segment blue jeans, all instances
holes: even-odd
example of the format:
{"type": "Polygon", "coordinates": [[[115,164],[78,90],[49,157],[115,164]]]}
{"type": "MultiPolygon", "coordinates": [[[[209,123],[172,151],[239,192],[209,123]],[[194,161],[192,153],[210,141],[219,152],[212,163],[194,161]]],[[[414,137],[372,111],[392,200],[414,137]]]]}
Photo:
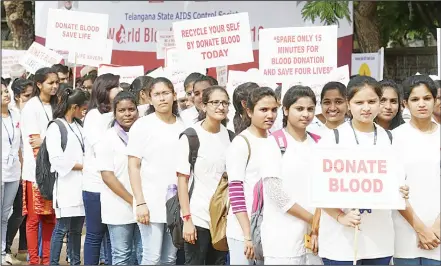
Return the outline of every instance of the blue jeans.
{"type": "Polygon", "coordinates": [[[120,225],[107,225],[108,227],[111,242],[112,254],[112,261],[113,265],[137,265],[141,264],[142,256],[142,243],[139,229],[136,223],[120,225]]]}
{"type": "MultiPolygon", "coordinates": [[[[357,265],[389,265],[392,258],[391,256],[389,257],[378,258],[372,259],[362,259],[357,261],[357,265]]],[[[339,261],[331,260],[324,258],[322,258],[324,265],[353,265],[353,261],[339,261]]]]}
{"type": "Polygon", "coordinates": [[[100,264],[104,263],[104,265],[110,265],[109,261],[108,260],[108,255],[110,258],[111,254],[111,250],[108,250],[109,246],[108,248],[108,230],[105,234],[101,243],[100,250],[100,259],[99,257],[100,264]]]}
{"type": "Polygon", "coordinates": [[[170,232],[169,232],[165,223],[151,223],[148,225],[138,223],[139,228],[141,235],[143,251],[142,258],[142,265],[176,265],[176,260],[177,248],[173,244],[170,232]]]}
{"type": "MultiPolygon", "coordinates": [[[[108,234],[104,234],[107,232],[107,226],[101,222],[101,214],[100,193],[88,192],[87,190],[82,192],[86,218],[86,236],[84,244],[84,265],[99,265],[101,243],[102,243],[104,237],[107,237],[107,249],[111,250],[110,244],[110,240],[108,234]]],[[[112,264],[110,251],[109,253],[108,251],[107,258],[110,265],[112,264]]]]}
{"type": "Polygon", "coordinates": [[[398,258],[394,258],[394,265],[440,265],[441,263],[441,261],[437,260],[420,257],[411,259],[398,258]]]}
{"type": "Polygon", "coordinates": [[[54,229],[52,234],[50,254],[50,265],[59,265],[59,261],[64,237],[68,232],[69,237],[68,246],[70,265],[80,265],[81,239],[82,228],[84,223],[84,219],[83,215],[78,217],[70,217],[58,218],[54,229]]]}

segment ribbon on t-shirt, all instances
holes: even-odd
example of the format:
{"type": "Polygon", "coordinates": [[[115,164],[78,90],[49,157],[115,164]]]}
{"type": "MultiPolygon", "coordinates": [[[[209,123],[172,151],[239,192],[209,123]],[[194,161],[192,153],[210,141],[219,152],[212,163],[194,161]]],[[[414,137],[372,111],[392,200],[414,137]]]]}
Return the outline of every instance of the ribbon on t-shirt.
{"type": "Polygon", "coordinates": [[[127,146],[128,140],[129,137],[127,132],[121,127],[117,121],[115,121],[114,128],[115,129],[118,136],[125,145],[126,146],[127,146]]]}

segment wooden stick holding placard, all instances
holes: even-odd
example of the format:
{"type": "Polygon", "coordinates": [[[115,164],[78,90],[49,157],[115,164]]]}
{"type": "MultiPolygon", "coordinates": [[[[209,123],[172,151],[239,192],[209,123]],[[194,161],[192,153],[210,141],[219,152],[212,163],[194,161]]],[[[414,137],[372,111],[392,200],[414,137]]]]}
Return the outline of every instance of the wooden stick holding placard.
{"type": "Polygon", "coordinates": [[[74,54],[74,64],[73,79],[73,89],[77,88],[75,87],[76,81],[76,74],[77,56],[75,51],[74,54]]]}
{"type": "Polygon", "coordinates": [[[30,71],[26,78],[26,79],[30,79],[29,78],[32,74],[30,71]]]}
{"type": "MultiPolygon", "coordinates": [[[[357,265],[357,261],[358,245],[358,237],[359,229],[359,225],[356,225],[354,231],[354,244],[353,242],[354,248],[354,258],[353,265],[357,265]]],[[[359,211],[359,209],[356,209],[356,211],[359,211]]]]}

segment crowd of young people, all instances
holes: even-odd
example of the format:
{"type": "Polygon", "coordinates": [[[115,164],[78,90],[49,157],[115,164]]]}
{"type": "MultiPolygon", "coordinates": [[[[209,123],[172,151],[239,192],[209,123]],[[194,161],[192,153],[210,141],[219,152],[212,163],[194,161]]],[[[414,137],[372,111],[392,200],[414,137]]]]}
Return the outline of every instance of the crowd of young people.
{"type": "Polygon", "coordinates": [[[159,264],[222,265],[284,264],[291,265],[351,265],[354,258],[354,228],[359,228],[356,263],[366,265],[406,264],[411,265],[440,265],[440,162],[438,150],[440,143],[440,83],[425,75],[410,76],[400,86],[391,80],[377,81],[371,77],[354,76],[347,85],[337,82],[329,82],[323,87],[318,104],[315,93],[308,86],[292,86],[281,97],[281,88],[260,87],[252,81],[239,85],[231,95],[211,77],[198,73],[191,73],[184,82],[185,94],[179,96],[168,78],[137,77],[129,86],[122,88],[118,75],[108,74],[97,76],[96,71],[85,72],[74,89],[70,84],[69,69],[62,65],[39,69],[31,79],[21,77],[8,84],[2,80],[2,263],[13,264],[16,259],[11,253],[11,244],[20,229],[19,253],[28,253],[29,264],[58,265],[63,244],[67,241],[67,254],[71,265],[81,264],[81,254],[85,265],[98,265],[102,260],[101,251],[105,249],[106,265],[155,265],[159,264]],[[406,210],[377,210],[333,208],[316,209],[309,205],[308,181],[313,177],[312,164],[315,147],[346,147],[379,145],[393,152],[404,165],[407,183],[397,188],[406,202],[406,210]],[[224,173],[228,174],[228,193],[225,199],[230,206],[226,220],[227,251],[214,249],[210,227],[210,202],[224,173]],[[57,173],[52,201],[42,197],[36,182],[36,157],[44,141],[48,153],[51,171],[57,173]],[[263,256],[259,256],[252,238],[251,218],[255,186],[262,183],[264,203],[261,235],[263,256]],[[177,194],[181,208],[183,248],[178,249],[167,225],[166,201],[177,194]],[[181,133],[188,128],[194,129],[199,139],[198,155],[192,168],[189,138],[181,133]],[[86,231],[83,255],[80,250],[83,225],[86,231]],[[402,116],[404,108],[411,117],[406,121],[402,116]],[[309,235],[311,246],[306,248],[305,235],[309,235]],[[233,121],[228,121],[228,112],[235,112],[233,121]],[[60,125],[52,120],[60,121],[67,133],[63,135],[60,125]],[[316,112],[316,105],[321,106],[321,114],[316,112]],[[230,129],[236,137],[232,140],[230,129]]]}

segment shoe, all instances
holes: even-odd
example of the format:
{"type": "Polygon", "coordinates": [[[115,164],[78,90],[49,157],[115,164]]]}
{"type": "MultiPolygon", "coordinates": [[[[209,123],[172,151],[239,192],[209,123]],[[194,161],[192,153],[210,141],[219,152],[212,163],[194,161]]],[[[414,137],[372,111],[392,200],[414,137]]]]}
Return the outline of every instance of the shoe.
{"type": "Polygon", "coordinates": [[[27,261],[27,257],[28,253],[26,252],[20,252],[22,253],[17,253],[15,256],[17,259],[23,262],[26,262],[27,261]]]}
{"type": "Polygon", "coordinates": [[[21,263],[22,262],[17,259],[11,254],[6,254],[4,258],[6,264],[13,265],[20,265],[21,263]]]}

